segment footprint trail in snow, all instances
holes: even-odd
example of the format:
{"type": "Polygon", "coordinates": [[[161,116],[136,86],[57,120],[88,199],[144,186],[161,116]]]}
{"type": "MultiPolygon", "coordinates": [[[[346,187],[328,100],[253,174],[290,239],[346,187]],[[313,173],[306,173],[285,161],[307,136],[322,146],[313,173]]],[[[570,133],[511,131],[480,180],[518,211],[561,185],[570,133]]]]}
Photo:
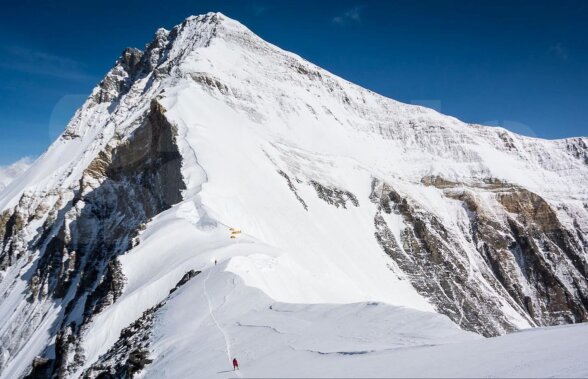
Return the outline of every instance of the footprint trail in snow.
{"type": "MultiPolygon", "coordinates": [[[[228,335],[224,329],[220,324],[216,318],[213,311],[212,302],[206,286],[206,284],[214,268],[210,268],[208,272],[207,276],[204,280],[203,284],[204,294],[208,303],[209,313],[213,321],[223,336],[225,343],[225,349],[227,354],[227,358],[230,366],[232,367],[232,361],[233,357],[232,357],[230,340],[228,335]]],[[[242,377],[242,373],[238,370],[234,372],[238,377],[242,377]]]]}

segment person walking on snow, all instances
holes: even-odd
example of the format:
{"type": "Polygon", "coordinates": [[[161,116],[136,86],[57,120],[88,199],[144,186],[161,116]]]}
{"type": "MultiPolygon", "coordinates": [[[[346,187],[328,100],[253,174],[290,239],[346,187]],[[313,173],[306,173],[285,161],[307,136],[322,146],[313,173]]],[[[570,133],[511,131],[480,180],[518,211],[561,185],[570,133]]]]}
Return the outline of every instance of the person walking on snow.
{"type": "Polygon", "coordinates": [[[239,369],[238,361],[237,361],[236,357],[235,357],[232,362],[233,363],[233,367],[234,371],[239,369]]]}

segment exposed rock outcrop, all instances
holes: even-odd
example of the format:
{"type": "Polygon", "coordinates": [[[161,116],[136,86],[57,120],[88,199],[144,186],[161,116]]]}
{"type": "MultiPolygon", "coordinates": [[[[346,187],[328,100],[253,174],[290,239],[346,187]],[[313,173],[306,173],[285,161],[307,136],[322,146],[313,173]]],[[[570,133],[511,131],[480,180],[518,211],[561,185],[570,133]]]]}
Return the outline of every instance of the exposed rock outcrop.
{"type": "Polygon", "coordinates": [[[285,178],[289,188],[292,192],[296,198],[301,204],[305,210],[308,210],[308,207],[306,203],[300,196],[297,191],[296,187],[290,178],[288,174],[281,170],[277,171],[281,176],[285,178]]]}
{"type": "Polygon", "coordinates": [[[504,296],[501,286],[490,274],[488,269],[479,273],[484,277],[472,276],[473,264],[459,243],[458,238],[449,231],[437,217],[421,210],[411,203],[407,197],[401,195],[390,186],[374,181],[371,199],[381,206],[374,219],[376,229],[375,236],[382,248],[398,265],[407,276],[417,291],[430,300],[439,312],[446,315],[463,328],[488,336],[500,334],[517,329],[500,310],[501,304],[496,292],[504,296]],[[385,214],[395,214],[402,219],[405,228],[397,236],[391,231],[385,219],[385,214]],[[479,291],[485,278],[493,291],[479,291]]]}
{"type": "MultiPolygon", "coordinates": [[[[143,312],[142,316],[130,325],[122,330],[118,341],[104,354],[84,372],[83,379],[93,379],[97,378],[106,379],[131,379],[148,365],[152,362],[149,349],[152,330],[154,321],[157,316],[157,312],[166,302],[169,296],[165,300],[143,312]]],[[[197,276],[201,272],[191,270],[185,274],[175,287],[170,291],[170,295],[184,285],[193,278],[197,276]]]]}
{"type": "MultiPolygon", "coordinates": [[[[59,377],[65,377],[85,360],[77,338],[92,317],[113,303],[121,295],[125,280],[116,257],[131,248],[133,237],[146,221],[181,200],[181,192],[184,186],[180,170],[182,162],[175,142],[176,128],[167,122],[163,108],[154,101],[141,126],[126,140],[112,142],[112,147],[102,153],[89,165],[80,182],[80,189],[72,201],[63,208],[64,215],[54,220],[60,225],[47,225],[47,230],[56,229],[56,234],[46,233],[44,238],[37,242],[34,248],[43,251],[30,281],[31,301],[43,301],[47,296],[66,305],[55,347],[56,358],[52,365],[52,372],[59,377]],[[82,319],[75,319],[74,309],[83,308],[82,319]]],[[[17,220],[15,215],[6,223],[8,231],[16,230],[17,220]]]]}
{"type": "Polygon", "coordinates": [[[327,186],[320,183],[314,180],[312,180],[309,182],[315,190],[319,198],[332,205],[338,208],[338,207],[347,208],[347,202],[350,202],[353,206],[358,207],[359,203],[355,195],[348,191],[344,190],[331,186],[327,186]]]}
{"type": "Polygon", "coordinates": [[[469,183],[457,183],[438,177],[427,177],[421,182],[440,189],[447,198],[460,201],[467,215],[467,221],[460,230],[467,240],[461,241],[456,231],[447,229],[440,220],[411,201],[409,196],[402,195],[389,185],[374,181],[371,199],[381,207],[375,217],[376,237],[383,248],[408,276],[417,290],[431,301],[440,312],[445,314],[464,328],[490,336],[516,329],[515,325],[502,315],[502,304],[496,299],[505,298],[516,311],[533,325],[552,325],[588,321],[586,246],[582,241],[582,231],[571,230],[560,222],[556,210],[541,197],[522,188],[493,179],[469,183]],[[399,215],[405,227],[399,236],[393,235],[383,215],[392,213],[399,215]]]}

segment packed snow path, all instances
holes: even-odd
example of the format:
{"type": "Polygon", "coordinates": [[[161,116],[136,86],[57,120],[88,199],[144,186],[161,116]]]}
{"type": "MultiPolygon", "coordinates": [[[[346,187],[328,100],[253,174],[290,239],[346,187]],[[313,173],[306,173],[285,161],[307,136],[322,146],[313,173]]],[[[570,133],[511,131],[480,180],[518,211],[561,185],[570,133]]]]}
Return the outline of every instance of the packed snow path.
{"type": "MultiPolygon", "coordinates": [[[[213,270],[215,270],[215,267],[211,267],[208,271],[207,277],[204,279],[203,284],[204,294],[206,298],[210,315],[214,323],[223,336],[225,343],[225,348],[227,355],[228,363],[231,368],[233,356],[231,350],[231,345],[229,336],[225,330],[220,324],[214,314],[211,298],[208,292],[206,284],[213,270]]],[[[234,371],[238,377],[242,377],[240,370],[234,371]]]]}
{"type": "Polygon", "coordinates": [[[154,361],[147,369],[144,379],[185,377],[222,378],[230,374],[230,368],[222,370],[217,367],[226,365],[225,352],[221,352],[223,344],[218,329],[231,341],[228,349],[242,357],[248,377],[525,377],[585,377],[588,372],[584,357],[587,344],[585,336],[588,324],[530,330],[501,337],[486,339],[459,329],[445,317],[429,312],[422,312],[378,302],[367,302],[351,304],[297,304],[276,302],[257,289],[244,284],[243,280],[232,272],[239,260],[244,261],[250,258],[234,257],[186,284],[163,308],[155,326],[154,336],[166,336],[155,339],[152,348],[154,361]],[[202,291],[210,302],[208,309],[202,291]],[[214,325],[209,319],[214,316],[214,325]]]}

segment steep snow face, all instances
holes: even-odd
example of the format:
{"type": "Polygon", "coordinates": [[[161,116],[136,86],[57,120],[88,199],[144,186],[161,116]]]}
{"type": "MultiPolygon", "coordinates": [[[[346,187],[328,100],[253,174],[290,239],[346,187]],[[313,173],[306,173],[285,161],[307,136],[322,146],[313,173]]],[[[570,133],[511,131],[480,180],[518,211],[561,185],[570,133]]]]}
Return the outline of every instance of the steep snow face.
{"type": "MultiPolygon", "coordinates": [[[[248,117],[258,132],[267,137],[313,152],[336,156],[343,155],[379,170],[382,175],[399,176],[406,180],[420,182],[423,177],[439,175],[448,180],[458,181],[495,178],[546,194],[560,195],[573,193],[586,198],[586,188],[561,179],[579,179],[585,185],[587,140],[583,138],[555,141],[548,141],[518,136],[503,129],[469,125],[426,108],[399,103],[375,94],[345,81],[315,66],[260,39],[240,24],[227,20],[216,30],[216,37],[204,48],[193,49],[177,68],[204,90],[248,117]],[[545,189],[546,180],[554,184],[545,189]]],[[[241,129],[249,125],[235,127],[241,129]]]]}
{"type": "MultiPolygon", "coordinates": [[[[303,362],[308,355],[337,353],[339,344],[369,360],[387,349],[476,339],[455,326],[489,336],[532,326],[586,321],[588,312],[588,140],[584,138],[550,141],[522,137],[501,129],[466,124],[428,109],[396,102],[354,85],[264,41],[236,21],[213,13],[188,19],[170,31],[160,29],[144,52],[128,48],[74,117],[63,134],[31,168],[0,194],[0,271],[0,320],[9,320],[0,327],[0,376],[9,378],[25,374],[72,376],[144,372],[155,377],[174,364],[180,377],[200,365],[179,363],[187,359],[177,346],[191,345],[214,334],[224,346],[201,355],[208,362],[221,362],[231,356],[234,338],[239,355],[260,362],[258,375],[276,375],[261,357],[270,347],[287,359],[290,349],[303,362]],[[288,348],[287,339],[255,334],[258,328],[282,330],[288,317],[280,313],[293,314],[295,344],[288,348]],[[352,331],[340,334],[331,326],[317,339],[310,325],[322,319],[341,322],[352,331]],[[408,342],[404,346],[387,327],[401,328],[408,318],[408,342]],[[225,305],[230,311],[218,319],[214,314],[225,305]],[[260,339],[251,347],[241,335],[260,339]],[[188,281],[174,296],[169,291],[188,281]],[[359,324],[375,324],[363,331],[359,324]]],[[[362,369],[336,375],[373,376],[362,369]]],[[[311,369],[303,375],[328,375],[311,369]]]]}
{"type": "MultiPolygon", "coordinates": [[[[257,238],[286,250],[302,267],[318,267],[324,283],[345,277],[344,282],[360,283],[363,290],[371,287],[370,296],[394,303],[390,286],[380,281],[374,261],[378,250],[370,239],[375,234],[381,249],[393,260],[386,263],[398,278],[407,279],[432,305],[465,328],[489,335],[529,326],[586,320],[588,303],[586,230],[588,210],[586,140],[582,138],[559,141],[546,141],[517,136],[505,130],[466,124],[428,109],[397,103],[351,84],[265,42],[237,23],[225,20],[208,46],[192,50],[178,66],[183,78],[161,98],[168,119],[179,127],[180,139],[195,151],[201,168],[208,174],[203,185],[199,175],[194,186],[190,170],[183,170],[189,193],[195,193],[207,214],[227,225],[239,225],[257,238]]],[[[265,277],[254,285],[263,286],[265,277]]],[[[264,291],[278,287],[271,284],[264,291]]]]}

